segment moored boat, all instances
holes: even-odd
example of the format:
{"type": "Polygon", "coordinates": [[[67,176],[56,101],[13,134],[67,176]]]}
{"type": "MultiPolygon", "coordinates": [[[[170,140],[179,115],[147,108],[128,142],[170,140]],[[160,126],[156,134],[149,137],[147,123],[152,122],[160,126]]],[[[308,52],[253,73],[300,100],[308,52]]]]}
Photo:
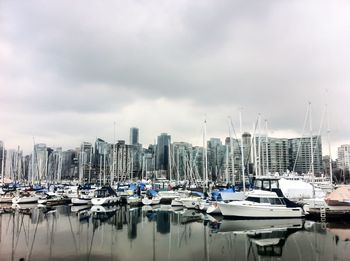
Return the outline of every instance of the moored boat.
{"type": "Polygon", "coordinates": [[[37,203],[39,198],[38,196],[32,193],[26,192],[21,192],[21,193],[13,198],[12,201],[13,204],[24,204],[33,203],[37,203]]]}
{"type": "Polygon", "coordinates": [[[94,193],[94,198],[91,199],[91,203],[94,205],[110,205],[117,204],[120,200],[120,198],[116,193],[111,187],[104,187],[100,189],[97,189],[94,193]]]}
{"type": "Polygon", "coordinates": [[[303,209],[295,203],[288,201],[282,197],[278,197],[276,193],[274,192],[258,190],[253,190],[255,191],[250,192],[245,200],[241,201],[233,201],[228,203],[222,202],[218,202],[219,207],[223,216],[227,218],[231,217],[234,218],[290,218],[303,217],[304,213],[303,209]]]}

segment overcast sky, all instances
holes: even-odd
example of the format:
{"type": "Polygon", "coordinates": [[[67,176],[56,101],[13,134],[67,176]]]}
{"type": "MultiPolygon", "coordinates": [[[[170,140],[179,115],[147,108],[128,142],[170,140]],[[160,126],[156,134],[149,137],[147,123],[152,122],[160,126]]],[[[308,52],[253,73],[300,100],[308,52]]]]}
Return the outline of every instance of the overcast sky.
{"type": "MultiPolygon", "coordinates": [[[[329,106],[331,137],[333,156],[337,146],[350,142],[349,100],[350,92],[350,1],[292,0],[250,0],[148,1],[73,1],[69,0],[33,1],[0,0],[0,140],[4,140],[6,147],[15,148],[19,145],[27,152],[31,151],[34,136],[36,143],[45,143],[49,146],[61,146],[65,149],[75,148],[83,141],[93,142],[98,136],[112,143],[116,121],[116,139],[129,140],[129,128],[136,125],[140,130],[140,142],[145,146],[153,142],[162,131],[172,135],[172,141],[188,141],[195,145],[201,145],[203,119],[207,118],[207,137],[228,137],[228,116],[232,117],[235,128],[239,133],[239,111],[242,107],[243,130],[251,132],[258,114],[268,121],[269,137],[301,137],[308,102],[312,102],[312,122],[314,133],[318,133],[325,104],[329,106]]],[[[328,154],[326,139],[324,134],[324,154],[328,154]]],[[[325,125],[321,133],[327,133],[325,125]]]]}

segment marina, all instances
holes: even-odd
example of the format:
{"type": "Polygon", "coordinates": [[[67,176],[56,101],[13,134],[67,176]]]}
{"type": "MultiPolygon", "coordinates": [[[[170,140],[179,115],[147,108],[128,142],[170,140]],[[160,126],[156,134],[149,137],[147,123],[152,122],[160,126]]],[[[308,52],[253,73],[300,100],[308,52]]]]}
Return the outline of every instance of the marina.
{"type": "Polygon", "coordinates": [[[224,261],[229,260],[272,261],[348,261],[350,250],[350,126],[348,119],[350,93],[349,60],[350,32],[350,1],[305,0],[301,1],[187,1],[88,1],[36,1],[2,0],[0,4],[0,185],[0,261],[78,261],[89,260],[148,261],[224,261]]]}
{"type": "Polygon", "coordinates": [[[168,205],[148,206],[131,208],[126,205],[81,207],[65,205],[61,206],[40,208],[33,204],[20,206],[2,205],[0,209],[0,244],[1,260],[146,260],[266,260],[348,260],[348,253],[350,249],[350,222],[331,223],[310,221],[302,218],[285,219],[235,220],[227,220],[217,216],[210,216],[194,210],[174,208],[168,205]]]}

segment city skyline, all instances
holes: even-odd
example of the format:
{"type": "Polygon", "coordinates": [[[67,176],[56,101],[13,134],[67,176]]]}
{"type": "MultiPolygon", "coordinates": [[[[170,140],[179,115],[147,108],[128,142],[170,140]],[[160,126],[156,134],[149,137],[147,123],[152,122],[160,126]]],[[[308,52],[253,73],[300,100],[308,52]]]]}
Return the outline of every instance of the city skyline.
{"type": "MultiPolygon", "coordinates": [[[[259,112],[264,126],[264,119],[268,120],[268,136],[279,138],[296,138],[302,136],[302,129],[308,102],[312,103],[313,135],[318,134],[325,103],[329,107],[332,153],[332,159],[337,158],[337,146],[350,143],[350,123],[347,119],[350,80],[348,76],[350,35],[350,3],[341,0],[336,4],[326,1],[303,1],[303,5],[295,1],[205,1],[196,2],[150,1],[118,1],[86,4],[82,1],[53,1],[49,3],[40,1],[4,1],[0,2],[0,69],[0,120],[2,124],[0,131],[0,139],[5,142],[5,147],[16,149],[19,144],[26,153],[30,152],[34,143],[44,143],[52,147],[74,148],[84,141],[93,141],[99,137],[109,142],[115,139],[129,141],[129,130],[133,125],[140,129],[139,140],[143,145],[153,144],[159,134],[165,132],[172,136],[172,141],[185,141],[195,145],[202,145],[202,127],[205,117],[207,121],[207,138],[216,137],[224,140],[228,135],[228,116],[232,117],[236,132],[239,133],[239,110],[243,112],[242,130],[251,132],[259,112]]],[[[323,118],[322,143],[326,145],[327,119],[323,118]]],[[[324,155],[328,154],[328,147],[324,146],[324,155]]],[[[307,127],[304,136],[310,134],[307,127]]]]}

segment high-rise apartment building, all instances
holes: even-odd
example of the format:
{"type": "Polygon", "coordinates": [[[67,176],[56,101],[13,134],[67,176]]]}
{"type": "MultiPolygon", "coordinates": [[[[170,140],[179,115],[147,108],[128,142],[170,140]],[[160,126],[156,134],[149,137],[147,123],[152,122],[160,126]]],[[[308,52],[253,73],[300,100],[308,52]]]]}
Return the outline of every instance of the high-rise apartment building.
{"type": "MultiPolygon", "coordinates": [[[[311,164],[312,160],[311,153],[311,137],[303,137],[301,138],[297,138],[289,139],[289,170],[293,170],[299,173],[304,173],[304,174],[312,172],[311,164]]],[[[322,142],[320,136],[313,136],[312,141],[313,147],[312,145],[313,151],[313,160],[314,174],[319,174],[323,173],[322,152],[322,142]]]]}
{"type": "Polygon", "coordinates": [[[168,171],[169,169],[169,153],[171,141],[171,136],[166,133],[162,133],[157,139],[156,159],[156,169],[159,170],[163,170],[168,171]]]}
{"type": "Polygon", "coordinates": [[[130,145],[135,145],[139,144],[139,129],[135,127],[131,127],[133,128],[130,128],[130,145]]]}
{"type": "Polygon", "coordinates": [[[349,169],[350,167],[350,144],[346,144],[344,145],[340,145],[342,146],[338,147],[338,154],[337,165],[338,167],[343,169],[345,168],[349,169]]]}
{"type": "Polygon", "coordinates": [[[195,169],[195,165],[192,152],[192,145],[188,143],[184,142],[174,142],[171,147],[171,154],[170,156],[173,164],[171,164],[172,166],[171,177],[169,177],[173,180],[177,180],[177,179],[181,180],[185,179],[189,180],[191,175],[193,176],[193,172],[195,169]]]}
{"type": "Polygon", "coordinates": [[[5,168],[5,154],[4,145],[3,141],[0,141],[0,174],[3,174],[3,168],[5,168]]]}
{"type": "Polygon", "coordinates": [[[224,146],[219,138],[211,138],[207,143],[207,147],[208,167],[208,175],[209,179],[214,180],[220,179],[223,175],[225,166],[225,155],[226,151],[224,146]]]}
{"type": "Polygon", "coordinates": [[[232,183],[234,179],[235,181],[241,181],[242,177],[242,169],[241,144],[240,140],[228,137],[226,137],[225,142],[225,161],[223,175],[222,180],[232,183]],[[233,174],[234,172],[234,178],[233,176],[232,172],[233,174]],[[231,170],[234,169],[234,171],[231,170]]]}
{"type": "Polygon", "coordinates": [[[38,182],[46,180],[47,176],[48,153],[48,152],[46,144],[40,143],[39,144],[35,144],[34,147],[33,153],[34,155],[32,163],[32,172],[31,181],[35,183],[36,182],[38,182]]]}
{"type": "MultiPolygon", "coordinates": [[[[261,138],[260,145],[260,150],[261,160],[260,171],[262,175],[266,175],[270,173],[286,173],[289,168],[289,147],[288,139],[284,138],[259,137],[261,138]]],[[[255,146],[258,147],[258,144],[255,146]]]]}

